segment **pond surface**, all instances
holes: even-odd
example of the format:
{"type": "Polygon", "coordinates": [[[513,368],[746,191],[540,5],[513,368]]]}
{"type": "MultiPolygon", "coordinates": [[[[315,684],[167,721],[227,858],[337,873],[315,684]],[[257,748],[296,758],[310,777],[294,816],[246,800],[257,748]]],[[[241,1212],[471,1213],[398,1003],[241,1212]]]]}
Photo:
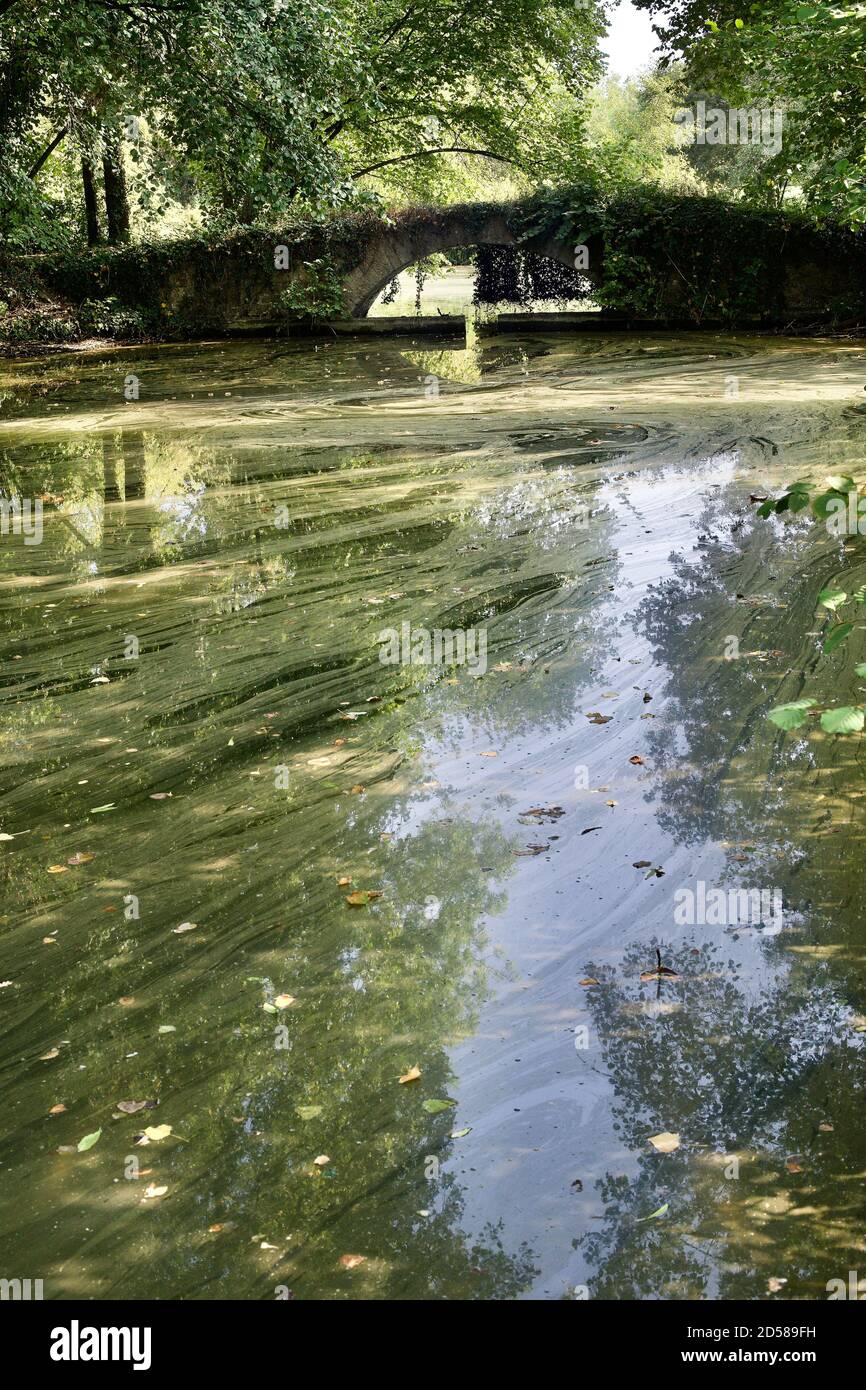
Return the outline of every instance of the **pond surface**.
{"type": "Polygon", "coordinates": [[[0,458],[4,494],[43,501],[41,543],[10,533],[0,540],[2,696],[0,991],[0,1276],[43,1278],[46,1298],[643,1299],[827,1298],[826,1281],[866,1270],[866,930],[862,913],[863,748],[861,738],[779,732],[764,717],[780,701],[857,689],[862,636],[822,657],[817,593],[839,577],[848,593],[866,582],[862,550],[804,519],[759,521],[748,497],[796,477],[857,470],[863,455],[866,345],[695,335],[483,339],[474,349],[405,339],[148,347],[0,365],[0,458]],[[449,666],[382,662],[386,632],[483,632],[486,659],[449,666]],[[683,920],[682,892],[766,890],[775,907],[758,920],[683,920]],[[642,981],[659,953],[673,977],[642,981]]]}

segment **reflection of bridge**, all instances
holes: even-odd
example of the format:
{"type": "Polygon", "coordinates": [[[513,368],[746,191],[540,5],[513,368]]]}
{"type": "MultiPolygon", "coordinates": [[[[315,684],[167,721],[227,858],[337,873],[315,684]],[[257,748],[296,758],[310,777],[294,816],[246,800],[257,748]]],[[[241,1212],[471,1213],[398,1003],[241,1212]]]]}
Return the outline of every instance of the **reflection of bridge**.
{"type": "MultiPolygon", "coordinates": [[[[385,225],[365,246],[360,262],[347,272],[344,282],[347,304],[351,317],[364,317],[383,288],[400,272],[435,252],[481,245],[522,245],[524,249],[560,262],[571,268],[575,268],[575,248],[572,242],[545,236],[523,240],[517,219],[526,212],[521,204],[495,206],[455,205],[439,209],[421,209],[404,213],[391,225],[385,225]]],[[[595,280],[600,266],[601,241],[589,242],[589,260],[585,273],[588,279],[595,280]]]]}

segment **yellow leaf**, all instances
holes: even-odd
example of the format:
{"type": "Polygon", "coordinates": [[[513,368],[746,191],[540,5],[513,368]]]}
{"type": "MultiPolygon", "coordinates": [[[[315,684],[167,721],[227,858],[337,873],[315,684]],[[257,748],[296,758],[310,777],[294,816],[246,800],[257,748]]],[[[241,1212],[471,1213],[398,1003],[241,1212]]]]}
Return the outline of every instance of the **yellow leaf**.
{"type": "Polygon", "coordinates": [[[667,1153],[676,1150],[680,1145],[680,1137],[679,1133],[666,1131],[649,1138],[649,1142],[660,1152],[667,1153]]]}
{"type": "Polygon", "coordinates": [[[420,1079],[422,1073],[420,1068],[415,1064],[403,1075],[399,1077],[399,1084],[406,1084],[420,1079]]]}
{"type": "Polygon", "coordinates": [[[143,1131],[147,1138],[151,1141],[157,1142],[169,1136],[172,1132],[172,1125],[163,1124],[161,1125],[147,1128],[143,1131]]]}

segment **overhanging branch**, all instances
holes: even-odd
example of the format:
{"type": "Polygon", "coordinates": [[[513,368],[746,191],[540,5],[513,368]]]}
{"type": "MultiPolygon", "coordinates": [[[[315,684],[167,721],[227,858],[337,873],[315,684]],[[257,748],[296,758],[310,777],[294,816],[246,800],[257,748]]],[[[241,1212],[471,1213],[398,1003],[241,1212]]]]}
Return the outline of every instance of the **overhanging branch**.
{"type": "Polygon", "coordinates": [[[352,172],[351,177],[356,179],[386,166],[408,161],[427,156],[442,153],[461,153],[483,157],[515,166],[517,161],[488,150],[456,145],[446,147],[439,147],[427,148],[406,154],[384,159],[358,170],[352,172]]]}

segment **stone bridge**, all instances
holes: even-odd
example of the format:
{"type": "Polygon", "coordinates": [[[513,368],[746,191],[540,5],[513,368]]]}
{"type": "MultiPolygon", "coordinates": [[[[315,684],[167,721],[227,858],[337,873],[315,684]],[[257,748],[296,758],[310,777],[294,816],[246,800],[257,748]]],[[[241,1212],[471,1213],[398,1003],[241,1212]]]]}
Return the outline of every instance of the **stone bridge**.
{"type": "MultiPolygon", "coordinates": [[[[355,318],[365,317],[379,294],[399,273],[435,252],[482,245],[523,245],[524,249],[560,262],[570,268],[575,266],[574,242],[545,237],[522,241],[518,218],[523,210],[520,204],[495,208],[455,205],[434,211],[425,209],[404,214],[390,227],[386,226],[364,249],[360,261],[345,274],[344,288],[349,314],[355,318]]],[[[601,267],[601,240],[589,238],[589,265],[585,273],[592,282],[596,280],[601,267]]]]}
{"type": "MultiPolygon", "coordinates": [[[[257,228],[242,229],[216,244],[200,239],[87,253],[68,266],[43,256],[37,266],[47,285],[77,303],[110,297],[148,314],[159,326],[158,336],[186,339],[212,334],[267,333],[310,325],[297,301],[317,275],[328,274],[333,300],[342,297],[349,323],[365,317],[379,293],[400,272],[435,252],[489,245],[515,246],[575,268],[575,236],[542,232],[527,236],[525,228],[544,224],[538,198],[523,201],[405,209],[381,221],[371,214],[332,221],[299,237],[257,228]]],[[[701,198],[680,198],[655,191],[649,203],[627,197],[608,221],[607,247],[600,234],[585,234],[589,262],[576,268],[598,285],[606,258],[621,244],[640,248],[637,263],[658,271],[653,318],[661,323],[760,324],[866,323],[866,239],[836,226],[821,231],[786,212],[760,212],[701,198]],[[750,309],[738,317],[730,308],[747,303],[750,309]]],[[[641,316],[642,284],[634,281],[634,306],[620,302],[618,316],[637,322],[641,316]]],[[[563,214],[547,215],[546,224],[568,229],[568,194],[563,194],[563,214]]]]}

